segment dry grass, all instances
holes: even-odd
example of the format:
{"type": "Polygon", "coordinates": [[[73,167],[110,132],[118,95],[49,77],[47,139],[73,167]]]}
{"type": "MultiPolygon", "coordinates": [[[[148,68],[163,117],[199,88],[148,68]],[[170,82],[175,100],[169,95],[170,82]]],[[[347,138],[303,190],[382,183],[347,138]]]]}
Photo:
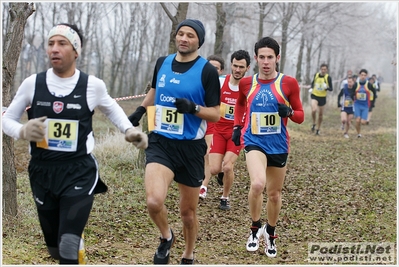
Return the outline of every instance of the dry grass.
{"type": "MultiPolygon", "coordinates": [[[[322,135],[317,137],[310,133],[311,123],[309,109],[305,107],[306,120],[301,126],[288,122],[291,136],[291,152],[289,156],[287,175],[283,190],[283,204],[277,229],[279,255],[274,259],[267,258],[262,249],[255,253],[248,253],[244,248],[249,232],[250,221],[247,200],[249,181],[243,154],[239,157],[236,168],[236,178],[232,189],[231,200],[232,209],[226,212],[218,209],[220,188],[215,179],[211,179],[207,200],[199,202],[198,211],[200,229],[195,251],[196,264],[262,265],[271,264],[307,264],[307,242],[397,242],[396,151],[396,98],[391,98],[390,89],[382,88],[370,125],[362,127],[364,138],[356,140],[354,127],[350,132],[351,139],[344,139],[340,127],[339,111],[334,107],[328,106],[322,128],[322,135]]],[[[136,161],[137,149],[127,143],[104,116],[97,111],[95,121],[97,145],[95,154],[100,164],[100,175],[110,188],[106,195],[97,195],[89,221],[85,230],[87,254],[91,265],[151,265],[153,254],[158,244],[159,233],[147,214],[143,181],[143,170],[136,161]]],[[[18,193],[19,213],[16,218],[3,218],[3,264],[57,264],[48,255],[39,226],[29,186],[26,170],[27,160],[26,143],[16,142],[18,163],[18,193]]],[[[178,193],[174,183],[166,202],[169,212],[169,221],[178,239],[171,253],[171,264],[179,264],[184,245],[178,207],[178,193]]],[[[128,115],[134,110],[137,102],[120,102],[128,115]]],[[[263,211],[262,221],[267,217],[263,211]]]]}

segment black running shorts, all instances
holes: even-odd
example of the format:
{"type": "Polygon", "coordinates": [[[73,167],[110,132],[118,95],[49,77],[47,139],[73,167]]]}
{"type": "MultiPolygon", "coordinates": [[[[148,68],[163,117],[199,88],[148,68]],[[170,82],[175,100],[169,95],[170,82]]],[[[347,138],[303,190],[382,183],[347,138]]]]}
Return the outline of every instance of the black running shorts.
{"type": "Polygon", "coordinates": [[[53,209],[56,203],[50,200],[52,199],[69,198],[97,193],[96,187],[104,185],[98,175],[97,163],[95,159],[92,155],[87,155],[76,159],[72,159],[68,161],[61,161],[45,162],[32,159],[31,160],[28,167],[31,187],[35,202],[38,208],[53,209]]]}
{"type": "Polygon", "coordinates": [[[246,153],[253,150],[259,151],[265,154],[267,159],[267,166],[276,167],[282,168],[283,167],[286,165],[288,156],[288,153],[278,154],[267,154],[264,150],[257,146],[253,145],[249,145],[244,148],[244,152],[246,153]]]}
{"type": "Polygon", "coordinates": [[[204,176],[204,157],[207,150],[207,146],[204,138],[196,140],[173,140],[152,132],[149,134],[148,147],[145,151],[146,155],[146,164],[155,162],[163,165],[169,168],[175,175],[174,180],[179,183],[192,187],[197,187],[201,186],[204,176]]]}
{"type": "Polygon", "coordinates": [[[313,94],[311,94],[311,99],[313,99],[317,101],[318,102],[318,106],[322,106],[326,105],[326,97],[320,97],[313,94]]]}

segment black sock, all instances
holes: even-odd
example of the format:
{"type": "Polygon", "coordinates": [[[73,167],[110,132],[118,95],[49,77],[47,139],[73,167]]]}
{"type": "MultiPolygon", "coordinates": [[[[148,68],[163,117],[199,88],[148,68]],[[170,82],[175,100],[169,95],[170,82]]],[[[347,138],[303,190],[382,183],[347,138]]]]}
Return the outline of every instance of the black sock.
{"type": "Polygon", "coordinates": [[[254,226],[260,228],[262,227],[262,225],[260,220],[256,221],[252,221],[252,226],[254,226]]]}
{"type": "Polygon", "coordinates": [[[270,226],[267,222],[266,229],[267,233],[270,235],[274,236],[275,229],[275,225],[274,227],[270,226]]]}

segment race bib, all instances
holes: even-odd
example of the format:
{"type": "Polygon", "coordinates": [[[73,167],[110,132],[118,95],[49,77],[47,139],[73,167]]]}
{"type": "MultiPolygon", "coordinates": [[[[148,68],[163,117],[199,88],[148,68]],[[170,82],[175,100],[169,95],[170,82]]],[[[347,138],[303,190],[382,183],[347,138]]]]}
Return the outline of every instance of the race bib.
{"type": "Polygon", "coordinates": [[[222,102],[220,104],[220,116],[228,120],[234,120],[234,105],[230,105],[222,102]]]}
{"type": "Polygon", "coordinates": [[[366,101],[367,100],[367,96],[366,93],[357,93],[356,95],[356,99],[362,101],[366,101]]]}
{"type": "Polygon", "coordinates": [[[76,152],[78,139],[79,124],[78,120],[52,119],[46,119],[45,124],[47,125],[45,138],[41,142],[37,142],[37,147],[55,151],[70,152],[76,152]]]}
{"type": "Polygon", "coordinates": [[[156,105],[155,112],[155,130],[162,132],[164,132],[174,134],[183,134],[184,126],[184,114],[180,113],[178,113],[176,108],[174,107],[167,107],[159,105],[156,105]]]}
{"type": "Polygon", "coordinates": [[[349,99],[346,99],[344,102],[344,107],[352,107],[353,105],[353,100],[349,99]]]}
{"type": "Polygon", "coordinates": [[[277,112],[253,112],[251,115],[251,130],[252,134],[264,135],[269,134],[277,134],[281,133],[281,121],[280,117],[277,112]]]}
{"type": "Polygon", "coordinates": [[[320,91],[324,91],[325,89],[324,84],[322,83],[316,83],[316,90],[320,91]]]}

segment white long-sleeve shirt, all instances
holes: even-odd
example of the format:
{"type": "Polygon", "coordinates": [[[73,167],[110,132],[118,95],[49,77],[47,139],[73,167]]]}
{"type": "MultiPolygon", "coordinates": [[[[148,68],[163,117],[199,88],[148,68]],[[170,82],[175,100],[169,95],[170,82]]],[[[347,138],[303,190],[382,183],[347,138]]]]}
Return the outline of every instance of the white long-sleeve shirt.
{"type": "MultiPolygon", "coordinates": [[[[122,108],[117,103],[108,93],[105,83],[100,79],[89,74],[87,89],[87,103],[90,110],[92,111],[97,107],[101,112],[105,114],[110,121],[123,133],[129,128],[133,127],[122,108]]],[[[22,82],[14,98],[2,117],[2,129],[4,133],[16,139],[19,139],[20,130],[23,125],[20,120],[27,107],[31,106],[35,91],[36,74],[33,74],[22,82]]],[[[54,74],[53,69],[51,68],[47,70],[46,81],[49,90],[54,96],[62,97],[70,94],[74,89],[78,81],[81,72],[77,69],[72,77],[62,78],[54,74]]]]}

